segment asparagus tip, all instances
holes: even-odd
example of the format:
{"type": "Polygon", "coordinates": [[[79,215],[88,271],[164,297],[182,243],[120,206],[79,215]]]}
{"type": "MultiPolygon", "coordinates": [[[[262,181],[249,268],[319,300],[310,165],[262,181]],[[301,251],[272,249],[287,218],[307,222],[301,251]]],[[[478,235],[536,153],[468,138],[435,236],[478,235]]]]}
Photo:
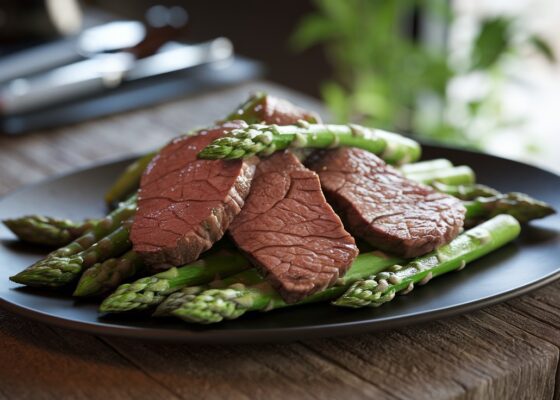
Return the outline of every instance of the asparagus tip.
{"type": "Polygon", "coordinates": [[[80,280],[76,288],[73,293],[73,297],[84,297],[95,296],[101,292],[101,287],[96,279],[89,277],[84,274],[80,280]]]}
{"type": "Polygon", "coordinates": [[[81,270],[81,259],[77,257],[49,257],[39,261],[28,268],[9,278],[11,281],[33,287],[61,287],[71,282],[81,270]]]}
{"type": "Polygon", "coordinates": [[[220,146],[212,144],[206,147],[200,152],[198,154],[198,159],[210,159],[210,160],[226,158],[230,154],[233,149],[228,146],[220,146]]]}
{"type": "Polygon", "coordinates": [[[71,230],[74,224],[68,220],[57,219],[36,215],[28,215],[22,217],[3,220],[3,224],[21,240],[32,243],[55,246],[62,246],[72,239],[71,230]]]}
{"type": "Polygon", "coordinates": [[[212,289],[206,290],[197,295],[187,295],[186,301],[179,301],[178,306],[176,307],[163,304],[160,307],[163,315],[171,315],[179,318],[187,322],[192,322],[202,324],[207,324],[220,322],[225,319],[234,319],[239,317],[249,310],[251,305],[246,303],[247,295],[246,290],[230,288],[224,289],[212,289]]]}
{"type": "Polygon", "coordinates": [[[136,310],[143,310],[161,303],[170,289],[170,284],[168,280],[159,278],[155,275],[150,277],[142,278],[132,283],[128,283],[120,285],[115,292],[114,292],[103,301],[98,310],[104,313],[118,313],[136,310]]]}

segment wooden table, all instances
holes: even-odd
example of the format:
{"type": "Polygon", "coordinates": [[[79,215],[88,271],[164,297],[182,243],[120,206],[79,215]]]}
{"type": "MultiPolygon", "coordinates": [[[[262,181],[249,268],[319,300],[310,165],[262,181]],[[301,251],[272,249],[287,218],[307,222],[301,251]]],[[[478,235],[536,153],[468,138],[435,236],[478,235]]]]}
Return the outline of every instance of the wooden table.
{"type": "MultiPolygon", "coordinates": [[[[386,332],[347,337],[282,344],[230,346],[201,346],[156,343],[96,336],[47,326],[0,310],[0,398],[19,399],[202,399],[289,399],[293,398],[342,399],[362,398],[389,399],[560,399],[558,367],[560,339],[560,284],[554,284],[529,295],[467,315],[386,332]]],[[[235,88],[205,94],[153,108],[86,123],[49,132],[38,132],[26,136],[0,139],[0,195],[19,186],[96,162],[155,148],[180,132],[205,124],[227,113],[252,90],[261,89],[287,97],[306,107],[321,109],[316,102],[271,84],[257,82],[235,88]]]]}

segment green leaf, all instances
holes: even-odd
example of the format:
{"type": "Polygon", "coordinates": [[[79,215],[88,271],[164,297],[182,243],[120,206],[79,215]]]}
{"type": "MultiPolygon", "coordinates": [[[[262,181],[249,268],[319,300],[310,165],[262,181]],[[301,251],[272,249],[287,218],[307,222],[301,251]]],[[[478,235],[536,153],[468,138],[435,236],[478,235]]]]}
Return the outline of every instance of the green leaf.
{"type": "Polygon", "coordinates": [[[297,51],[301,51],[319,43],[327,40],[333,37],[336,31],[336,27],[329,20],[318,14],[314,14],[304,18],[300,23],[290,40],[290,44],[293,49],[297,51]]]}
{"type": "Polygon", "coordinates": [[[489,19],[483,21],[481,28],[475,40],[472,53],[472,69],[487,69],[496,64],[509,49],[510,43],[509,31],[512,21],[511,19],[503,17],[498,17],[489,19]]]}
{"type": "Polygon", "coordinates": [[[556,62],[556,57],[553,50],[547,41],[543,38],[535,34],[529,38],[529,42],[533,45],[538,52],[546,58],[549,62],[554,63],[556,62]]]}

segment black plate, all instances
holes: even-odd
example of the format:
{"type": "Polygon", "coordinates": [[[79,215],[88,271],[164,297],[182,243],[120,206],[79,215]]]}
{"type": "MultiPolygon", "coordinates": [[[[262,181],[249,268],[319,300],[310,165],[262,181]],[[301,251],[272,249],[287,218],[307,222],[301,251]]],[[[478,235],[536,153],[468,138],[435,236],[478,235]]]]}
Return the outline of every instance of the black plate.
{"type": "MultiPolygon", "coordinates": [[[[51,324],[93,333],[163,340],[216,343],[296,340],[303,338],[368,332],[456,315],[502,301],[538,288],[560,277],[560,216],[556,215],[524,227],[520,238],[513,243],[470,265],[464,270],[433,280],[429,285],[415,289],[411,295],[399,297],[380,308],[354,310],[338,308],[325,304],[285,309],[263,314],[253,313],[236,320],[210,326],[187,325],[179,321],[150,319],[139,316],[99,316],[94,302],[75,301],[68,295],[22,288],[8,280],[9,276],[19,271],[40,257],[42,252],[17,243],[4,227],[0,227],[0,289],[1,305],[16,313],[51,324]]],[[[102,197],[105,190],[129,161],[121,161],[95,167],[24,188],[0,200],[0,219],[31,213],[40,213],[71,218],[96,217],[105,213],[102,197]]],[[[426,145],[424,151],[425,158],[445,157],[457,164],[469,164],[477,172],[478,180],[502,191],[523,191],[552,204],[555,208],[560,209],[560,177],[549,172],[519,163],[487,155],[426,145]]]]}

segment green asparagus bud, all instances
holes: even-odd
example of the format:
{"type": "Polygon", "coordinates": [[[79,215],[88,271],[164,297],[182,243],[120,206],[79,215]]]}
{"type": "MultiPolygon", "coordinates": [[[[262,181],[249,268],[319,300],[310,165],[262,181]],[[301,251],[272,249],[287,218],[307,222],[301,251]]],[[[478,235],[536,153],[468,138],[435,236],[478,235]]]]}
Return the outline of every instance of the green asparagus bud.
{"type": "Polygon", "coordinates": [[[138,254],[131,250],[121,257],[108,259],[101,263],[97,263],[90,268],[86,269],[82,275],[73,294],[75,297],[97,296],[111,291],[118,287],[121,283],[143,271],[146,266],[138,254]]]}
{"type": "Polygon", "coordinates": [[[231,319],[235,316],[240,316],[246,308],[257,305],[253,303],[253,298],[249,295],[245,296],[243,295],[246,291],[246,285],[252,285],[259,284],[266,287],[266,284],[256,269],[250,269],[212,284],[216,288],[211,288],[210,286],[186,287],[177,292],[173,293],[159,305],[153,315],[157,317],[164,316],[180,316],[185,312],[194,319],[198,318],[198,322],[203,323],[204,319],[213,322],[221,316],[231,319]],[[204,292],[205,299],[212,299],[212,301],[200,302],[198,296],[204,292]]]}
{"type": "Polygon", "coordinates": [[[482,221],[493,217],[499,214],[507,214],[513,216],[521,223],[525,223],[531,220],[543,218],[556,212],[549,204],[535,199],[523,193],[512,192],[507,194],[502,194],[490,197],[479,197],[474,200],[465,202],[465,206],[467,210],[466,219],[470,221],[482,221]]]}
{"type": "Polygon", "coordinates": [[[94,220],[87,220],[81,223],[77,223],[67,219],[60,219],[37,215],[30,215],[12,219],[3,220],[3,223],[21,240],[35,244],[51,246],[64,246],[76,239],[95,226],[98,221],[94,220]]]}

